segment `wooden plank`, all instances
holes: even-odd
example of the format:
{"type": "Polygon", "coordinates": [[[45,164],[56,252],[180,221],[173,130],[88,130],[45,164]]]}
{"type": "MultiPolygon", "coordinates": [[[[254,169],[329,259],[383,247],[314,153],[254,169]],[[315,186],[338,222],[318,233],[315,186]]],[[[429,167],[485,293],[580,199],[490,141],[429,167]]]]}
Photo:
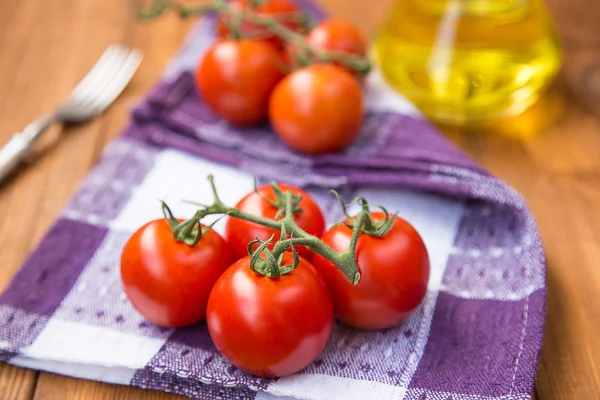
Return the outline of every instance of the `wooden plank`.
{"type": "Polygon", "coordinates": [[[83,380],[46,373],[40,375],[33,400],[132,400],[170,400],[185,399],[182,397],[161,392],[146,390],[130,387],[111,385],[93,381],[83,380]]]}
{"type": "Polygon", "coordinates": [[[563,398],[587,398],[592,393],[600,393],[599,369],[600,365],[600,315],[597,310],[598,296],[600,289],[600,274],[597,261],[600,254],[600,233],[594,227],[600,226],[600,176],[587,176],[581,177],[575,176],[553,177],[540,187],[552,202],[536,201],[535,209],[542,231],[548,258],[548,315],[544,348],[538,381],[538,389],[542,398],[552,397],[554,393],[562,394],[563,398]]]}
{"type": "Polygon", "coordinates": [[[4,364],[0,364],[0,400],[28,400],[33,397],[35,384],[35,379],[37,374],[35,371],[19,368],[4,364]]]}
{"type": "Polygon", "coordinates": [[[597,22],[600,18],[600,2],[592,0],[572,0],[568,1],[556,0],[546,0],[550,10],[554,18],[564,45],[564,65],[562,73],[563,82],[569,88],[571,100],[577,103],[583,104],[597,115],[600,115],[600,52],[600,26],[597,22]]]}

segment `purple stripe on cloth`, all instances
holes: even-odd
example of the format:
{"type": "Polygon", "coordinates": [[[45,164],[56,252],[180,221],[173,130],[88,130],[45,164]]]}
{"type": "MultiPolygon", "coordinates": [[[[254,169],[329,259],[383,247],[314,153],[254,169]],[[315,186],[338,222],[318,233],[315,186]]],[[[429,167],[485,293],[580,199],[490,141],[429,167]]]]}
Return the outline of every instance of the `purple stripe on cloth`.
{"type": "Polygon", "coordinates": [[[525,213],[509,205],[478,201],[468,201],[455,241],[455,247],[446,267],[443,282],[445,290],[452,293],[468,292],[470,296],[478,298],[519,299],[545,286],[545,274],[543,250],[531,218],[525,213]]]}
{"type": "Polygon", "coordinates": [[[392,126],[394,141],[387,143],[379,154],[384,157],[395,158],[427,160],[429,162],[437,162],[448,165],[452,165],[472,169],[478,172],[487,175],[487,173],[454,144],[442,135],[440,131],[428,121],[407,116],[395,120],[392,126]]]}
{"type": "Polygon", "coordinates": [[[525,233],[525,220],[520,218],[520,214],[515,208],[510,205],[504,204],[496,204],[484,202],[472,202],[469,207],[469,211],[465,214],[456,239],[456,246],[462,248],[474,248],[482,250],[487,250],[493,247],[511,248],[520,244],[521,240],[525,233]]]}
{"type": "Polygon", "coordinates": [[[519,347],[513,368],[512,383],[509,394],[533,394],[534,384],[540,359],[541,348],[543,340],[544,332],[546,308],[546,290],[542,289],[537,291],[525,299],[522,313],[523,322],[519,347]]]}
{"type": "Polygon", "coordinates": [[[432,174],[418,173],[403,173],[399,171],[376,172],[364,171],[348,171],[345,176],[348,182],[355,186],[373,186],[393,188],[408,188],[417,191],[423,191],[446,195],[457,198],[471,198],[473,195],[472,188],[465,183],[455,179],[450,180],[434,179],[438,177],[432,174]]]}
{"type": "MultiPolygon", "coordinates": [[[[544,287],[545,277],[543,269],[534,264],[529,263],[522,254],[514,254],[510,249],[500,254],[477,250],[467,250],[459,254],[452,255],[448,261],[442,282],[445,291],[458,295],[467,292],[470,297],[481,298],[490,298],[508,300],[513,300],[525,297],[534,290],[544,287]]],[[[499,247],[497,251],[503,251],[499,247]]]]}
{"type": "Polygon", "coordinates": [[[50,317],[40,315],[35,313],[24,311],[18,308],[0,304],[0,340],[8,343],[8,349],[16,351],[32,344],[49,321],[50,317]]]}
{"type": "Polygon", "coordinates": [[[210,352],[215,352],[216,349],[209,335],[208,328],[205,322],[186,328],[177,329],[169,338],[169,342],[177,343],[204,350],[210,352]]]}
{"type": "Polygon", "coordinates": [[[67,321],[76,322],[90,326],[97,326],[109,328],[115,331],[132,334],[142,337],[162,338],[167,339],[172,333],[172,329],[157,326],[149,322],[133,308],[123,291],[120,273],[120,262],[122,249],[132,233],[112,230],[105,235],[96,253],[91,258],[73,286],[72,290],[67,294],[52,317],[67,321]]]}
{"type": "Polygon", "coordinates": [[[426,348],[417,370],[410,385],[411,388],[422,388],[440,392],[490,396],[531,394],[543,335],[545,299],[545,290],[539,290],[521,301],[511,302],[488,300],[463,299],[441,292],[439,296],[426,348]]]}
{"type": "Polygon", "coordinates": [[[51,316],[71,289],[81,272],[106,235],[107,229],[89,225],[79,222],[60,218],[53,226],[36,249],[30,256],[12,280],[5,292],[0,295],[0,303],[43,316],[51,316]]]}
{"type": "Polygon", "coordinates": [[[458,393],[441,392],[419,388],[420,389],[413,388],[409,388],[402,400],[531,400],[532,395],[528,393],[522,393],[518,395],[507,395],[499,397],[484,397],[477,395],[473,395],[458,393]]]}
{"type": "Polygon", "coordinates": [[[214,347],[208,335],[205,325],[201,323],[198,327],[187,328],[183,334],[178,329],[147,365],[147,369],[159,374],[168,374],[188,379],[205,384],[221,384],[226,386],[239,388],[244,390],[249,389],[256,391],[266,389],[271,381],[270,379],[253,376],[245,373],[234,367],[219,354],[214,347]],[[194,338],[193,335],[196,331],[200,337],[194,338]]]}
{"type": "Polygon", "coordinates": [[[305,0],[296,0],[297,4],[304,10],[312,16],[317,19],[321,19],[326,18],[327,14],[315,1],[305,0]]]}
{"type": "Polygon", "coordinates": [[[117,140],[109,145],[103,154],[101,162],[96,165],[87,177],[62,214],[72,219],[87,220],[94,224],[105,224],[116,217],[130,198],[134,187],[142,181],[154,163],[154,158],[159,150],[155,147],[138,142],[124,140],[117,140]]]}
{"type": "Polygon", "coordinates": [[[13,357],[17,355],[16,353],[7,351],[1,351],[0,349],[0,362],[10,362],[10,361],[13,357]]]}
{"type": "Polygon", "coordinates": [[[165,373],[160,374],[148,369],[144,369],[137,372],[131,382],[131,385],[146,389],[158,390],[169,393],[172,393],[200,400],[254,400],[258,392],[247,389],[233,388],[229,388],[218,385],[209,385],[188,379],[184,376],[180,377],[176,375],[165,373]]]}

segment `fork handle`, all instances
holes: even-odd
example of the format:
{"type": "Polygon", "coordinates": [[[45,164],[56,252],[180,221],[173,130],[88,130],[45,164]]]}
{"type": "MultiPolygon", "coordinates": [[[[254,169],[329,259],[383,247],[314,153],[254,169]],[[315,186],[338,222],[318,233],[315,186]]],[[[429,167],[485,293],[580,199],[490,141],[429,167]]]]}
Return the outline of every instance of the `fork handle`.
{"type": "Polygon", "coordinates": [[[31,140],[27,138],[22,134],[14,134],[6,145],[0,149],[0,183],[21,163],[28,153],[31,145],[31,140]]]}
{"type": "Polygon", "coordinates": [[[52,113],[43,116],[35,120],[26,126],[21,133],[14,134],[11,138],[8,143],[3,146],[0,150],[0,185],[12,171],[17,168],[28,154],[34,144],[48,127],[56,120],[57,113],[52,113]]]}

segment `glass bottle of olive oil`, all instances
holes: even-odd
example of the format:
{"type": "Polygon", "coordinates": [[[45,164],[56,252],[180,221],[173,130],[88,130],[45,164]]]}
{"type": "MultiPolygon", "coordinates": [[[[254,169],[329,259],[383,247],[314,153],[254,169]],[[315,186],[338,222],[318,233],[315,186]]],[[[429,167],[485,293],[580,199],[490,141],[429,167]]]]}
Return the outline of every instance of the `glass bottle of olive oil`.
{"type": "Polygon", "coordinates": [[[555,76],[560,66],[561,54],[555,29],[542,0],[398,0],[378,35],[374,50],[379,67],[389,84],[416,104],[423,112],[439,122],[461,125],[482,122],[518,114],[534,103],[542,91],[555,76]]]}

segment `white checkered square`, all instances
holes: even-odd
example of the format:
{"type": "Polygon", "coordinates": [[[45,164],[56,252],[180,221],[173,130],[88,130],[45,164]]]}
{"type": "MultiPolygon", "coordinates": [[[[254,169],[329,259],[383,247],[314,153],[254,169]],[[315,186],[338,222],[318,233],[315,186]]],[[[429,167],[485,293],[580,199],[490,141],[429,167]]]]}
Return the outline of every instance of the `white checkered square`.
{"type": "Polygon", "coordinates": [[[53,318],[48,323],[32,345],[22,350],[21,354],[27,358],[68,363],[77,363],[119,367],[135,369],[143,368],[161,348],[167,339],[152,338],[119,332],[112,329],[66,321],[53,318]]]}

